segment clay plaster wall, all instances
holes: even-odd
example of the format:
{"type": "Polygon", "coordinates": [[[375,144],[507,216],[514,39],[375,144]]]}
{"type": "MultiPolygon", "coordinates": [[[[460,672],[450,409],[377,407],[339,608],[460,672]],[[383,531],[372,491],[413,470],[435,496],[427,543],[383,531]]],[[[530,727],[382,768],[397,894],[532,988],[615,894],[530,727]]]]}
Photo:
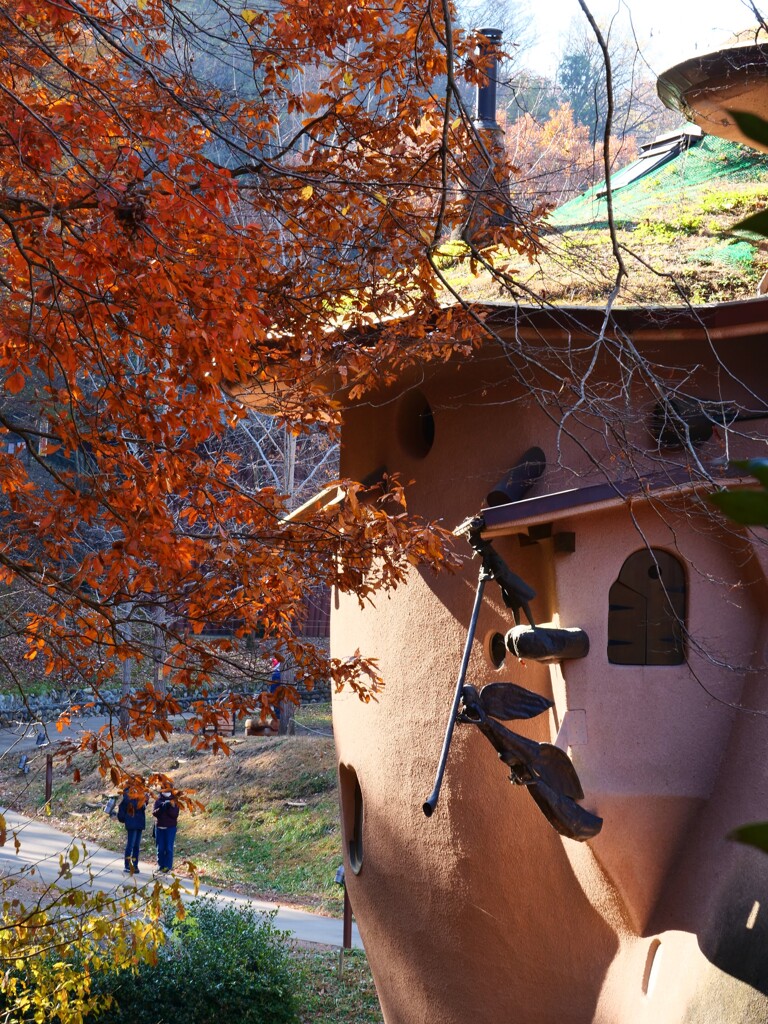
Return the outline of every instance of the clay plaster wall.
{"type": "MultiPolygon", "coordinates": [[[[489,662],[482,639],[513,624],[494,584],[489,584],[472,653],[468,682],[509,679],[553,698],[553,712],[515,728],[526,735],[567,745],[585,788],[584,805],[605,818],[603,832],[586,846],[562,839],[547,824],[524,789],[509,786],[506,772],[483,737],[469,726],[457,727],[438,809],[428,820],[420,809],[432,786],[479,570],[462,540],[466,568],[454,576],[413,572],[409,583],[362,612],[354,599],[336,595],[332,623],[332,652],[341,658],[358,649],[377,658],[386,686],[378,704],[363,706],[347,692],[333,698],[339,762],[356,772],[364,800],[364,860],[359,875],[348,871],[350,896],[375,976],[387,1024],[540,1024],[704,1022],[710,1018],[696,1008],[704,990],[723,1005],[765,1007],[759,968],[742,978],[723,950],[746,930],[749,950],[757,933],[745,925],[762,888],[756,880],[755,853],[725,841],[727,829],[756,815],[767,790],[763,767],[766,721],[738,716],[728,705],[763,700],[765,579],[744,535],[715,526],[691,505],[639,503],[602,514],[566,517],[557,528],[575,533],[575,552],[556,553],[550,540],[524,546],[513,535],[494,542],[511,567],[538,591],[532,607],[537,621],[584,628],[592,641],[588,658],[560,666],[520,665],[510,656],[499,672],[489,662]],[[626,557],[646,545],[668,550],[685,564],[688,584],[688,662],[678,667],[609,665],[607,654],[608,593],[626,557]]],[[[499,380],[491,362],[444,368],[396,393],[349,411],[344,430],[342,473],[361,478],[381,464],[410,481],[410,509],[452,527],[478,511],[487,492],[531,444],[542,446],[550,464],[534,495],[600,479],[600,471],[575,443],[556,439],[553,417],[499,380]],[[434,418],[434,444],[416,455],[408,418],[416,389],[428,402],[434,418]]]]}

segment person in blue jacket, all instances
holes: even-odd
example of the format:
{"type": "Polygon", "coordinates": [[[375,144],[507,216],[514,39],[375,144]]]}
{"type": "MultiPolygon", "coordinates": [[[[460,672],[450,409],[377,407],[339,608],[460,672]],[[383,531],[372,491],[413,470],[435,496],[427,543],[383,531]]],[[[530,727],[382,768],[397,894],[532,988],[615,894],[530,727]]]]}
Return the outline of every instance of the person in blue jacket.
{"type": "MultiPolygon", "coordinates": [[[[271,670],[269,692],[274,695],[282,684],[280,662],[278,658],[273,656],[271,660],[271,670]]],[[[273,712],[276,719],[280,721],[281,715],[281,710],[278,702],[273,708],[273,712]]]]}
{"type": "Polygon", "coordinates": [[[148,802],[147,794],[137,795],[131,795],[131,786],[126,786],[117,813],[118,820],[125,825],[127,837],[124,858],[124,874],[139,874],[139,856],[142,833],[146,825],[146,818],[145,809],[148,802]]]}
{"type": "Polygon", "coordinates": [[[161,792],[154,805],[152,813],[156,820],[155,831],[159,872],[170,872],[173,867],[174,846],[177,829],[179,810],[178,804],[170,790],[166,790],[161,792]]]}

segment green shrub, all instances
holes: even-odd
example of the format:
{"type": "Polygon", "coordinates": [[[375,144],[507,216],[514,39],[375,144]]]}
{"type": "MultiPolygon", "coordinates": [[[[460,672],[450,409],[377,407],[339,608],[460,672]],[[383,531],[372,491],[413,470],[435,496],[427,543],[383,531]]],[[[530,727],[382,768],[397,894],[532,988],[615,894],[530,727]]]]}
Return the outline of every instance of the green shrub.
{"type": "Polygon", "coordinates": [[[295,1006],[294,983],[286,940],[273,926],[271,919],[248,909],[222,908],[202,898],[189,905],[186,917],[179,922],[170,911],[167,919],[168,939],[155,965],[142,964],[134,971],[116,971],[101,975],[95,985],[104,995],[114,995],[115,1005],[91,1020],[100,1024],[212,1024],[220,1020],[234,1020],[241,1024],[295,1024],[298,1020],[295,1006]]]}

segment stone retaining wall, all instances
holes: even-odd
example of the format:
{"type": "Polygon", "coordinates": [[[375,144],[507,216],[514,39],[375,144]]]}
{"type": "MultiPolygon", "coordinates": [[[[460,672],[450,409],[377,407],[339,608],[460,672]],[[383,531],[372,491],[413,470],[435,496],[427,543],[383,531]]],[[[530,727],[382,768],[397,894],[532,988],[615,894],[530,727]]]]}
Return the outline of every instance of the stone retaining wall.
{"type": "MultiPolygon", "coordinates": [[[[74,707],[79,708],[78,715],[103,715],[116,714],[120,704],[120,691],[104,691],[97,699],[90,691],[79,691],[71,693],[54,691],[38,696],[29,696],[23,701],[16,694],[0,694],[0,728],[7,728],[23,722],[51,722],[74,707]]],[[[318,681],[310,692],[303,686],[296,686],[302,703],[327,703],[330,699],[330,684],[326,681],[318,681]]],[[[201,699],[201,694],[186,693],[175,695],[182,708],[186,709],[192,701],[201,699]]],[[[209,695],[210,700],[216,699],[209,695]]]]}

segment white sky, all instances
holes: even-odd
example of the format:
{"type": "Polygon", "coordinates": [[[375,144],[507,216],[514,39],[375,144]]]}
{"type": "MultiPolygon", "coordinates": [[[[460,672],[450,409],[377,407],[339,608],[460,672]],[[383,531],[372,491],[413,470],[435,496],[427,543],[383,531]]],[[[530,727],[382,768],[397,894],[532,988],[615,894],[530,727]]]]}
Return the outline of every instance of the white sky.
{"type": "MultiPolygon", "coordinates": [[[[755,19],[747,0],[588,0],[588,4],[597,21],[604,26],[615,16],[620,34],[630,35],[629,11],[638,41],[653,72],[657,74],[681,61],[719,48],[722,43],[737,31],[755,25],[755,19]]],[[[519,4],[533,15],[538,42],[534,49],[526,52],[524,63],[542,73],[554,74],[557,56],[572,19],[586,21],[577,0],[529,0],[519,4]]],[[[768,0],[756,0],[756,7],[768,18],[768,0]]],[[[508,3],[519,3],[521,0],[504,0],[508,3]]],[[[507,45],[513,40],[504,40],[507,45]]]]}

